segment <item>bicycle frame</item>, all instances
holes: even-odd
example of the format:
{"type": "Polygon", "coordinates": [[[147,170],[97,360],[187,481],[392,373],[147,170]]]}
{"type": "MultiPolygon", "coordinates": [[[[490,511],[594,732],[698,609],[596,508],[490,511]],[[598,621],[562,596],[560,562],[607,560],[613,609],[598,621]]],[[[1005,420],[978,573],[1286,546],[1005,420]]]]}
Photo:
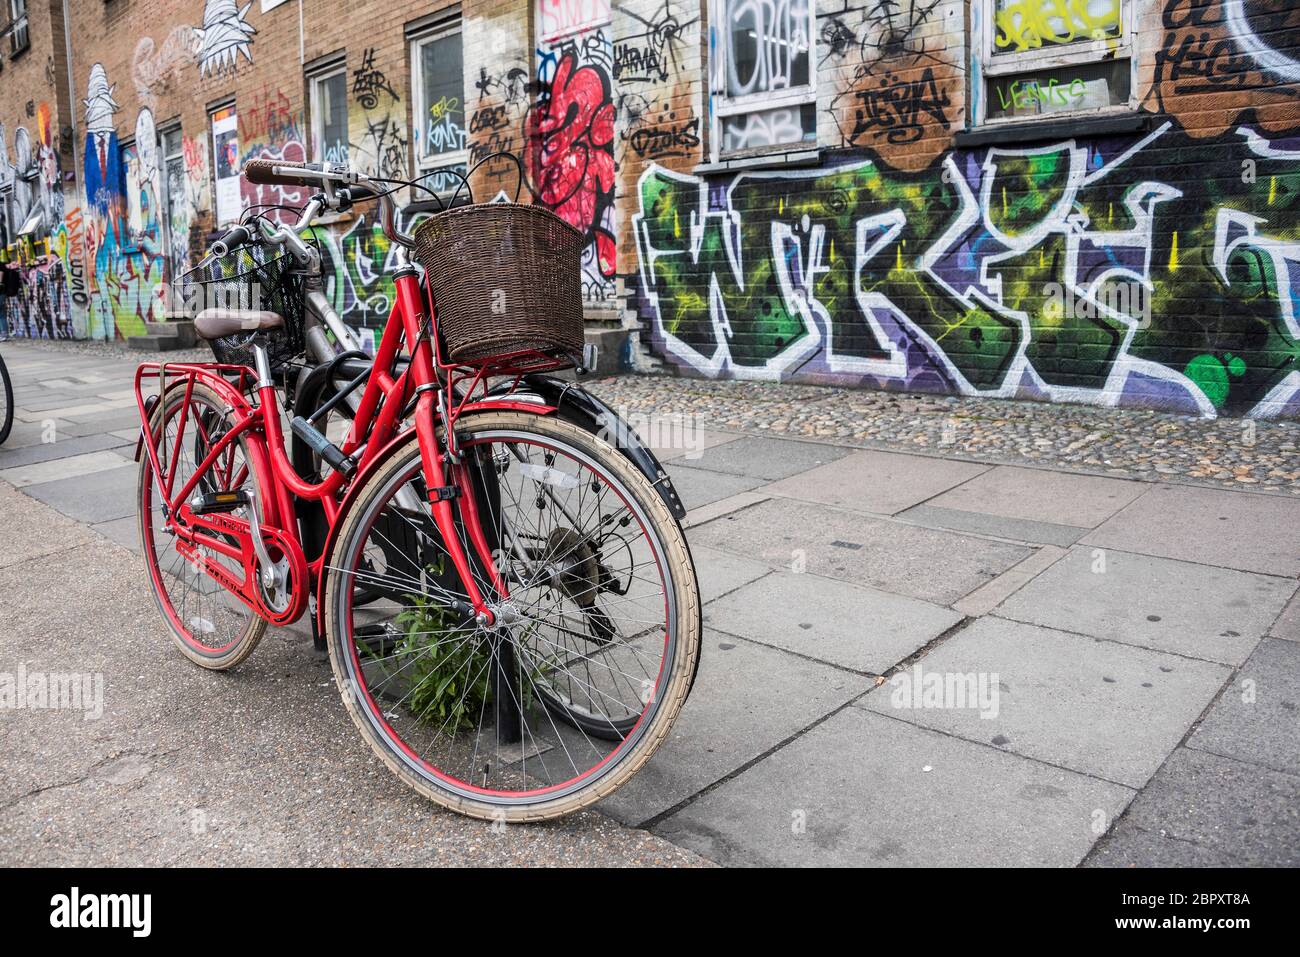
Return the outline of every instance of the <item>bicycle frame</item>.
{"type": "MultiPolygon", "coordinates": [[[[177,459],[166,460],[166,424],[156,436],[151,427],[142,428],[142,449],[148,456],[168,530],[174,532],[183,555],[202,545],[241,563],[246,580],[237,583],[222,566],[204,562],[203,568],[211,577],[273,624],[289,624],[302,616],[309,590],[317,595],[323,582],[329,547],[310,563],[305,560],[293,501],[320,501],[330,526],[330,542],[350,503],[350,495],[392,450],[416,434],[432,517],[465,590],[473,616],[486,627],[495,621],[492,605],[509,596],[479,522],[471,478],[455,449],[454,426],[460,415],[488,409],[522,409],[547,415],[555,408],[510,400],[509,396],[473,398],[486,388],[487,376],[518,371],[510,364],[464,370],[436,356],[437,320],[414,267],[405,266],[394,275],[395,300],[342,450],[358,462],[350,477],[339,470],[314,483],[297,474],[286,452],[277,389],[262,358],[254,384],[246,367],[187,363],[149,363],[139,366],[134,383],[138,407],[146,427],[154,407],[145,394],[145,382],[158,379],[158,395],[185,388],[175,443],[182,443],[195,382],[207,384],[229,405],[233,420],[179,489],[174,489],[177,459]],[[220,513],[195,514],[190,498],[202,477],[234,443],[243,439],[255,496],[251,521],[220,513]],[[272,551],[287,561],[295,588],[287,608],[268,607],[254,577],[272,551]],[[482,594],[457,530],[457,512],[495,595],[482,594]],[[394,361],[404,343],[410,350],[410,364],[394,378],[394,361]],[[471,383],[456,400],[456,387],[467,380],[471,383]],[[403,424],[413,402],[413,426],[403,424]],[[438,424],[445,425],[446,442],[439,440],[438,424]]],[[[525,365],[535,368],[540,357],[529,357],[525,365]]]]}

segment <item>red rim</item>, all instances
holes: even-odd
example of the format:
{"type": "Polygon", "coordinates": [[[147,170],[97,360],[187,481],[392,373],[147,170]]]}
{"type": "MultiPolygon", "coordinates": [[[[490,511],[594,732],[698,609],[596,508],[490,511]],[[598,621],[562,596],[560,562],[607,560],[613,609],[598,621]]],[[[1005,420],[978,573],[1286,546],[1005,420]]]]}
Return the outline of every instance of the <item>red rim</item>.
{"type": "MultiPolygon", "coordinates": [[[[348,651],[354,686],[361,690],[372,725],[381,726],[386,739],[396,744],[410,761],[428,774],[458,791],[486,797],[524,800],[569,791],[599,772],[615,758],[625,754],[639,739],[642,727],[652,710],[648,706],[615,749],[586,771],[559,784],[529,790],[511,791],[480,787],[448,775],[414,752],[390,725],[371,695],[368,686],[357,677],[362,673],[355,640],[350,638],[348,651]]],[[[665,626],[663,639],[665,653],[670,639],[668,633],[668,583],[665,579],[660,555],[656,549],[655,561],[664,593],[665,626]]],[[[636,519],[642,535],[651,540],[640,514],[614,484],[604,481],[636,519]]],[[[666,652],[661,659],[655,682],[654,709],[656,713],[661,700],[659,692],[669,656],[666,652]]],[[[345,613],[351,631],[353,589],[343,589],[346,595],[345,613]]],[[[572,457],[566,453],[535,438],[530,444],[572,457]]],[[[377,518],[378,512],[369,521],[362,543],[368,540],[377,518]]],[[[463,448],[495,440],[479,439],[462,443],[463,448]]],[[[597,475],[591,467],[580,459],[574,460],[597,475]]],[[[401,480],[403,484],[411,479],[409,474],[401,480]]],[[[419,468],[417,457],[412,464],[419,468]]]]}
{"type": "MultiPolygon", "coordinates": [[[[243,640],[243,634],[218,648],[200,643],[180,619],[170,593],[163,584],[153,525],[153,511],[150,505],[155,484],[149,459],[146,455],[142,460],[143,468],[140,495],[142,549],[154,592],[155,600],[174,633],[197,653],[205,657],[218,658],[226,654],[243,640]]],[[[176,409],[169,416],[165,408],[160,426],[164,431],[170,417],[176,415],[176,409]]],[[[172,551],[179,554],[173,541],[172,551]]]]}

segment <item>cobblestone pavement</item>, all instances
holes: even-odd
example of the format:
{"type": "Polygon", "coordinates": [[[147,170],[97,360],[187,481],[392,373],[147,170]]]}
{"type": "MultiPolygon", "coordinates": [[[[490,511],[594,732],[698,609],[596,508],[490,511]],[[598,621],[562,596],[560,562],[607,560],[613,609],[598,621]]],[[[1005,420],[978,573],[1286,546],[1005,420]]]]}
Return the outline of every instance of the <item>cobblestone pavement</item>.
{"type": "Polygon", "coordinates": [[[1300,423],[1241,419],[1197,419],[1155,412],[989,399],[946,397],[735,381],[713,381],[655,375],[627,375],[592,383],[587,387],[627,414],[698,416],[704,428],[806,437],[843,444],[991,462],[1048,466],[1151,481],[1183,481],[1220,487],[1238,485],[1300,495],[1300,423]]]}

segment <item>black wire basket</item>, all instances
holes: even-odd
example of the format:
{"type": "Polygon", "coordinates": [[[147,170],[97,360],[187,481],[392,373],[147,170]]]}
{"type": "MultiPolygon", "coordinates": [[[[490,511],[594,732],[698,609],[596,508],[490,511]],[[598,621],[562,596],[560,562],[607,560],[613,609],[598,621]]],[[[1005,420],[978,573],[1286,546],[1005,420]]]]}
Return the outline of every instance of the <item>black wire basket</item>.
{"type": "Polygon", "coordinates": [[[178,291],[186,317],[192,319],[207,308],[267,311],[279,314],[285,320],[282,327],[265,331],[252,330],[208,341],[216,359],[220,363],[254,366],[252,346],[255,335],[265,347],[273,372],[280,372],[285,365],[303,354],[305,302],[302,273],[295,269],[292,257],[272,247],[252,245],[239,248],[221,257],[207,259],[180,277],[178,291]]]}

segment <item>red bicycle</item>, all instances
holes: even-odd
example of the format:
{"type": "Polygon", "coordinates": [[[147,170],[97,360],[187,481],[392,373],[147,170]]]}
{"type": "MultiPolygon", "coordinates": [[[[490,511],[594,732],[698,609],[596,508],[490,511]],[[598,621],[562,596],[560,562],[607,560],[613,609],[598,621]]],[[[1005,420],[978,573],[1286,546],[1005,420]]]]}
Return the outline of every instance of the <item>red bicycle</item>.
{"type": "Polygon", "coordinates": [[[302,475],[287,455],[276,381],[286,377],[286,363],[339,322],[313,287],[321,262],[298,228],[322,211],[360,197],[379,198],[388,237],[403,248],[415,248],[395,224],[391,182],[346,170],[254,162],[244,169],[249,180],[320,187],[295,228],[257,218],[232,230],[213,249],[201,291],[225,293],[238,301],[198,312],[195,329],[231,356],[245,349],[253,367],[237,362],[143,364],[135,377],[141,417],[139,523],[146,566],[162,617],[181,652],[204,668],[229,669],[251,655],[268,625],[287,626],[307,614],[325,642],[344,703],[366,741],[399,777],[438,803],[461,813],[505,821],[539,820],[569,813],[614,791],[644,764],[666,737],[688,694],[700,650],[699,596],[687,543],[662,488],[605,438],[577,425],[523,384],[529,376],[573,364],[571,358],[533,345],[464,362],[449,358],[428,279],[417,262],[403,262],[394,275],[395,299],[371,363],[310,416],[294,415],[289,430],[316,452],[318,471],[302,475]],[[343,401],[352,403],[339,435],[329,436],[315,428],[343,401]],[[305,515],[325,515],[324,541],[304,544],[305,515]]]}

